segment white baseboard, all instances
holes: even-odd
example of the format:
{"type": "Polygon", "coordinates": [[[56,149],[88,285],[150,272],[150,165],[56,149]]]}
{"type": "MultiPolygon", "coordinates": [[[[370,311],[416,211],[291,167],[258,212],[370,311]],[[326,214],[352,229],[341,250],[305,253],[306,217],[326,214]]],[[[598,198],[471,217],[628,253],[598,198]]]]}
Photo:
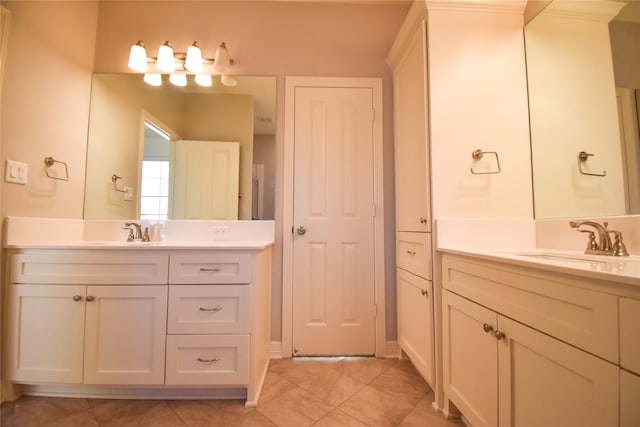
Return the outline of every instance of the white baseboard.
{"type": "Polygon", "coordinates": [[[281,359],[287,357],[291,357],[290,355],[288,356],[284,356],[282,352],[282,342],[280,341],[272,341],[270,342],[269,351],[269,358],[272,359],[281,359]]]}

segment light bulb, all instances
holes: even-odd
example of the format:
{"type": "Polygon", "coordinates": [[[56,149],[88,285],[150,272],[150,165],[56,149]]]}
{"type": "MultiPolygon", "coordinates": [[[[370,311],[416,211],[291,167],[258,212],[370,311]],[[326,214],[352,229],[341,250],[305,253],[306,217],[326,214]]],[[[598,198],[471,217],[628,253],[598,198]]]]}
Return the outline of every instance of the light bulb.
{"type": "Polygon", "coordinates": [[[178,86],[186,86],[187,82],[186,75],[184,74],[172,74],[169,76],[169,80],[173,85],[178,86]]]}
{"type": "Polygon", "coordinates": [[[173,50],[171,46],[167,40],[163,45],[159,47],[156,65],[159,70],[167,73],[171,73],[175,71],[174,55],[173,50]]]}
{"type": "Polygon", "coordinates": [[[227,49],[224,42],[217,48],[214,60],[214,64],[213,66],[216,71],[221,74],[225,74],[229,71],[231,63],[227,49]]]}
{"type": "Polygon", "coordinates": [[[229,87],[233,87],[237,85],[237,81],[234,77],[227,75],[222,75],[221,78],[221,83],[225,86],[229,87]]]}
{"type": "Polygon", "coordinates": [[[198,85],[206,87],[208,87],[212,86],[212,79],[211,75],[207,74],[196,74],[195,77],[195,81],[198,85]]]}
{"type": "Polygon", "coordinates": [[[202,54],[197,41],[195,41],[192,45],[188,47],[185,60],[185,68],[189,71],[195,73],[200,73],[203,71],[203,67],[202,54]]]}
{"type": "Polygon", "coordinates": [[[139,41],[131,47],[128,65],[130,69],[140,72],[146,72],[148,69],[146,51],[144,45],[142,41],[139,41]]]}
{"type": "Polygon", "coordinates": [[[148,73],[144,75],[144,81],[148,84],[154,86],[161,86],[162,84],[162,78],[161,74],[155,73],[148,73]]]}

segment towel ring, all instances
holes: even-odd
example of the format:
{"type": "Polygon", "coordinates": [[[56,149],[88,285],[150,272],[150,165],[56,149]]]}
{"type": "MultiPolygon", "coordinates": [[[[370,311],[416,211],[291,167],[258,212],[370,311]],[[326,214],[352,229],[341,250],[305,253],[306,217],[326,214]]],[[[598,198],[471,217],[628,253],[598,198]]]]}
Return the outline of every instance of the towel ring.
{"type": "Polygon", "coordinates": [[[494,151],[482,151],[481,149],[477,149],[472,152],[472,158],[475,160],[481,160],[484,154],[494,154],[496,162],[497,170],[480,172],[474,170],[472,166],[470,169],[471,173],[476,175],[485,174],[496,174],[501,172],[501,167],[500,165],[498,153],[494,151]]]}
{"type": "Polygon", "coordinates": [[[57,180],[68,181],[69,179],[68,168],[67,163],[61,161],[55,160],[52,156],[48,156],[44,158],[44,163],[46,167],[45,170],[46,176],[49,178],[57,180]],[[53,166],[56,163],[61,164],[64,166],[65,176],[63,177],[59,177],[52,175],[49,174],[49,168],[53,166]]]}

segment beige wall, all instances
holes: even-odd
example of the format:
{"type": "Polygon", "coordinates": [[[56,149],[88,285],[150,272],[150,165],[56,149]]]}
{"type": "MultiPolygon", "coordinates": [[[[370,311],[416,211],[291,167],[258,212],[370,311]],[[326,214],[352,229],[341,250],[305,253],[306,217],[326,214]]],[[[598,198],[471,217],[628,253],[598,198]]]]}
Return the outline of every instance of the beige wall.
{"type": "Polygon", "coordinates": [[[609,25],[612,51],[612,55],[615,77],[616,87],[633,88],[637,89],[640,88],[640,55],[637,53],[640,45],[640,23],[622,22],[613,21],[609,25]]]}
{"type": "Polygon", "coordinates": [[[442,2],[428,2],[429,13],[428,36],[432,166],[432,204],[434,217],[483,218],[532,218],[532,203],[528,116],[522,26],[523,1],[502,3],[504,10],[496,11],[499,5],[493,5],[485,11],[443,6],[442,2]],[[497,166],[493,155],[487,155],[478,163],[473,161],[471,154],[476,149],[498,152],[502,170],[500,174],[472,175],[470,167],[485,171],[495,170],[497,166]]]}
{"type": "MultiPolygon", "coordinates": [[[[43,216],[77,218],[82,217],[83,204],[87,126],[91,71],[104,72],[128,72],[126,65],[130,46],[141,38],[151,53],[166,40],[170,40],[178,52],[198,39],[206,57],[211,57],[220,42],[225,41],[235,62],[234,73],[277,76],[276,194],[276,245],[274,267],[272,338],[279,341],[281,328],[281,240],[283,151],[284,77],[288,75],[366,77],[383,78],[384,113],[385,203],[387,253],[394,253],[394,233],[392,92],[390,71],[385,62],[386,55],[409,8],[409,4],[381,4],[237,1],[230,2],[184,1],[95,2],[87,1],[56,1],[36,2],[18,1],[4,3],[13,13],[3,97],[2,138],[3,156],[28,163],[30,184],[26,187],[6,184],[2,187],[2,215],[43,216]],[[48,154],[70,163],[70,182],[55,182],[43,177],[42,161],[48,154]]],[[[390,256],[386,261],[388,294],[395,292],[394,258],[390,256]]],[[[395,339],[395,330],[390,327],[387,332],[388,339],[395,339]]],[[[386,313],[391,320],[395,315],[395,306],[386,313]]]]}

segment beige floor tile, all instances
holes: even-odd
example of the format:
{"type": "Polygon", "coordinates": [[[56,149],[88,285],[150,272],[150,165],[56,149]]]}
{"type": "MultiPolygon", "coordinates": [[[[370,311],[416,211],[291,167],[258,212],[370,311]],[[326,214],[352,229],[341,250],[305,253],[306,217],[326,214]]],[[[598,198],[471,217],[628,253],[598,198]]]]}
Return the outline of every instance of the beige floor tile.
{"type": "Polygon", "coordinates": [[[369,384],[372,388],[398,396],[395,398],[402,398],[415,405],[428,394],[431,390],[422,377],[414,375],[403,369],[399,369],[394,366],[380,375],[369,384]]]}
{"type": "Polygon", "coordinates": [[[325,402],[333,406],[337,406],[356,393],[366,385],[349,376],[342,374],[340,371],[332,369],[326,369],[324,375],[314,377],[301,382],[299,386],[325,402]]]}
{"type": "Polygon", "coordinates": [[[277,427],[276,425],[258,411],[259,410],[254,409],[254,410],[227,424],[224,424],[224,427],[277,427]]]}
{"type": "Polygon", "coordinates": [[[279,427],[300,427],[309,426],[320,419],[334,408],[307,392],[297,387],[288,391],[279,397],[262,406],[258,407],[258,411],[279,427]]]}
{"type": "Polygon", "coordinates": [[[252,410],[252,408],[245,407],[243,400],[177,400],[168,402],[170,408],[173,409],[188,427],[203,427],[215,425],[223,426],[229,424],[252,410]]]}
{"type": "Polygon", "coordinates": [[[186,425],[170,407],[166,401],[158,400],[111,400],[113,401],[103,402],[92,408],[100,427],[144,427],[148,426],[161,427],[185,427],[186,425]]]}
{"type": "Polygon", "coordinates": [[[433,394],[429,393],[426,397],[421,400],[418,404],[397,427],[464,427],[465,425],[460,419],[453,419],[449,420],[445,418],[443,414],[435,410],[432,405],[433,399],[433,394]]]}
{"type": "MultiPolygon", "coordinates": [[[[67,416],[55,421],[46,423],[41,426],[43,427],[100,427],[92,411],[91,410],[87,410],[82,412],[77,413],[67,416]]],[[[14,427],[20,427],[18,424],[14,427]]]]}
{"type": "Polygon", "coordinates": [[[368,385],[354,396],[342,404],[339,408],[353,417],[363,422],[372,426],[389,427],[396,427],[413,409],[416,403],[411,403],[401,398],[397,398],[392,395],[373,388],[368,385]]]}
{"type": "Polygon", "coordinates": [[[313,358],[291,358],[288,362],[286,361],[273,366],[272,372],[279,375],[296,385],[313,378],[325,375],[327,369],[338,369],[340,365],[337,363],[332,363],[325,360],[313,358]]]}
{"type": "Polygon", "coordinates": [[[74,414],[86,411],[90,409],[87,399],[67,398],[23,397],[16,402],[14,406],[14,425],[17,427],[25,427],[38,426],[70,416],[74,414]]]}
{"type": "Polygon", "coordinates": [[[267,373],[261,394],[259,399],[258,406],[261,406],[269,402],[275,398],[283,394],[287,391],[295,387],[295,385],[278,374],[274,373],[270,369],[267,373]]]}
{"type": "Polygon", "coordinates": [[[341,372],[365,384],[369,383],[384,372],[395,365],[399,361],[396,359],[370,357],[347,357],[342,360],[339,368],[341,372]]]}
{"type": "Polygon", "coordinates": [[[313,427],[368,427],[367,425],[349,415],[340,409],[336,409],[325,416],[313,425],[313,427]]]}

